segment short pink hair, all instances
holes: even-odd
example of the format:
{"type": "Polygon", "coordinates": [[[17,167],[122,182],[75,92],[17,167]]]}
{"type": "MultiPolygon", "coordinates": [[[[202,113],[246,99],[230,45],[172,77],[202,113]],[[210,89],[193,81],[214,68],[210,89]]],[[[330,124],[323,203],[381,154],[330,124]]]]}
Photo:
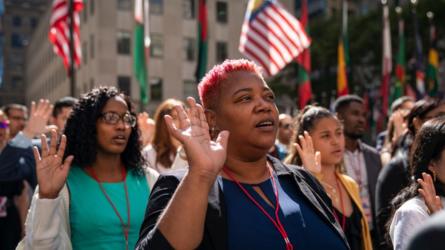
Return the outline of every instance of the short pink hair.
{"type": "Polygon", "coordinates": [[[219,90],[222,82],[227,78],[229,73],[240,71],[243,71],[255,73],[262,79],[261,68],[253,62],[245,59],[237,59],[233,60],[227,59],[222,63],[214,66],[203,78],[199,84],[198,87],[199,96],[202,104],[205,109],[210,108],[210,109],[215,108],[219,95],[220,91],[219,90]]]}

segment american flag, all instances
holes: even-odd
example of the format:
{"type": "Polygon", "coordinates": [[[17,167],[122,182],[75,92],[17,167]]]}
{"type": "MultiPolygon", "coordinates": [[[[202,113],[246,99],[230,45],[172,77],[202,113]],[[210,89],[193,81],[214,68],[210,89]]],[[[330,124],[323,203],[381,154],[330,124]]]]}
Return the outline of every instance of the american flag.
{"type": "MultiPolygon", "coordinates": [[[[62,58],[65,68],[68,70],[71,64],[70,51],[69,45],[70,43],[69,20],[69,8],[70,0],[54,0],[52,6],[52,11],[50,19],[50,24],[49,39],[53,45],[54,52],[62,58]]],[[[73,8],[74,23],[73,28],[74,48],[74,52],[73,56],[75,64],[78,66],[80,65],[81,57],[81,50],[80,35],[79,24],[80,22],[79,17],[79,13],[83,7],[83,0],[72,0],[73,8]]]]}
{"type": "Polygon", "coordinates": [[[241,33],[239,49],[243,54],[263,67],[266,76],[271,76],[277,73],[290,62],[295,58],[306,48],[310,46],[310,39],[306,34],[303,27],[297,19],[289,13],[275,0],[250,0],[248,5],[246,14],[241,33]]]}

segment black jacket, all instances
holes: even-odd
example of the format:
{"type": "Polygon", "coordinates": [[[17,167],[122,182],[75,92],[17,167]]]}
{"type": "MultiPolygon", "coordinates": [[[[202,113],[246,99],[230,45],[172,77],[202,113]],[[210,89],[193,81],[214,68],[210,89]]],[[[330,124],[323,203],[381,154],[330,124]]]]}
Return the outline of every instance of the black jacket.
{"type": "MultiPolygon", "coordinates": [[[[139,239],[135,249],[172,249],[171,246],[155,225],[159,217],[171,198],[185,173],[185,170],[172,172],[168,175],[164,175],[160,177],[153,188],[149,201],[144,220],[142,224],[139,239]]],[[[293,178],[302,196],[307,200],[320,217],[336,231],[344,241],[346,248],[349,248],[346,238],[331,211],[331,202],[321,186],[315,178],[302,168],[295,166],[288,166],[282,163],[277,159],[272,157],[268,157],[269,162],[271,162],[277,174],[278,178],[293,178]]],[[[223,193],[219,186],[216,180],[209,194],[207,211],[203,239],[198,249],[213,249],[218,250],[227,249],[227,232],[226,209],[225,207],[223,193]]]]}

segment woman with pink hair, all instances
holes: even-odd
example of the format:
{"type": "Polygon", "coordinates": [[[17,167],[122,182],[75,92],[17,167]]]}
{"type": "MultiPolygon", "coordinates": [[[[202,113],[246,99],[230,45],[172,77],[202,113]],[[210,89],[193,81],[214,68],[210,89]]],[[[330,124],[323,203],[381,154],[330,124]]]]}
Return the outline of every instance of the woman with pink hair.
{"type": "Polygon", "coordinates": [[[320,184],[307,172],[301,168],[284,164],[275,158],[268,156],[268,152],[275,141],[278,123],[278,114],[274,94],[262,77],[259,68],[253,62],[246,60],[227,60],[209,71],[198,86],[202,106],[196,103],[192,97],[187,100],[189,107],[187,111],[181,106],[175,106],[179,119],[179,125],[175,126],[170,115],[165,118],[171,134],[184,145],[189,165],[189,170],[179,170],[160,177],[154,187],[149,202],[136,249],[292,249],[349,249],[345,236],[330,210],[330,201],[320,184]]]}

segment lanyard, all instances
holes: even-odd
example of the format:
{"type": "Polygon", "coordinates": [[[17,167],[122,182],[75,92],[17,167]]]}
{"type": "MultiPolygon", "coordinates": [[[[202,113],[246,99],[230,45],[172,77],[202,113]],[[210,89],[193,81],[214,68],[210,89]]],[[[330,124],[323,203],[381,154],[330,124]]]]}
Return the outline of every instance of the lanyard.
{"type": "Polygon", "coordinates": [[[130,204],[129,200],[128,189],[126,183],[126,171],[125,167],[122,167],[122,180],[124,185],[126,200],[127,214],[128,222],[126,226],[125,224],[122,217],[114,204],[111,199],[106,192],[102,184],[99,180],[93,168],[91,167],[86,169],[96,181],[98,183],[101,190],[108,202],[112,207],[115,213],[119,219],[121,224],[125,240],[126,248],[126,250],[128,250],[128,242],[130,226],[130,204]]]}
{"type": "Polygon", "coordinates": [[[272,169],[268,166],[272,182],[276,200],[275,203],[275,218],[272,218],[267,212],[250,194],[240,183],[240,182],[236,180],[232,174],[232,173],[225,165],[223,169],[223,170],[226,175],[234,182],[237,184],[237,185],[250,201],[252,201],[257,208],[259,208],[262,213],[271,221],[282,237],[283,238],[286,245],[286,250],[293,250],[293,246],[289,239],[289,238],[285,229],[280,220],[278,214],[279,214],[279,210],[280,204],[279,206],[278,188],[277,190],[275,179],[273,174],[272,173],[272,169]]]}
{"type": "MultiPolygon", "coordinates": [[[[337,188],[340,196],[341,209],[342,217],[341,226],[343,231],[345,231],[346,218],[345,213],[343,202],[343,198],[342,194],[338,180],[337,174],[335,177],[336,183],[337,188]]],[[[334,208],[332,210],[335,217],[338,222],[339,224],[340,222],[339,218],[334,208]]]]}

